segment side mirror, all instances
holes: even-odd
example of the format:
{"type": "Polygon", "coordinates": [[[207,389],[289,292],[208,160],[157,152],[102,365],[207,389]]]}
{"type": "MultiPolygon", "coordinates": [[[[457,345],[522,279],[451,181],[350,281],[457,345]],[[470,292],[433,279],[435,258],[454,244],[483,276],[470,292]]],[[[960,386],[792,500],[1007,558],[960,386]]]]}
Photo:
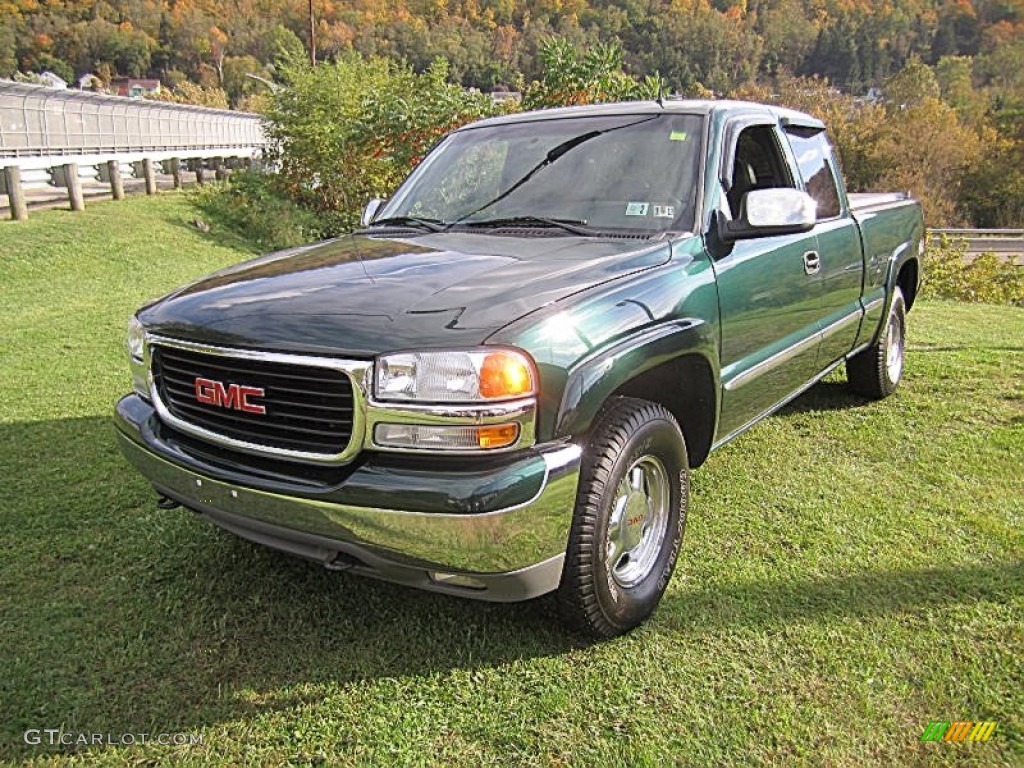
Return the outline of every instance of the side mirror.
{"type": "Polygon", "coordinates": [[[372,198],[366,205],[360,219],[361,226],[366,227],[370,225],[375,217],[386,201],[381,198],[372,198]]]}
{"type": "Polygon", "coordinates": [[[806,232],[814,227],[817,217],[817,202],[804,191],[788,188],[773,188],[750,191],[744,196],[739,219],[730,221],[719,218],[719,236],[723,242],[732,242],[737,240],[806,232]]]}

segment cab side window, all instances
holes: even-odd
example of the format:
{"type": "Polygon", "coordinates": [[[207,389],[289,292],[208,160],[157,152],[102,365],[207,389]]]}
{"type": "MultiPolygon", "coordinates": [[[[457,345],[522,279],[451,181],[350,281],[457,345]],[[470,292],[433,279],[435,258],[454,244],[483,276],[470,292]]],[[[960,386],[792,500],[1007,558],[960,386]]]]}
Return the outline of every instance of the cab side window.
{"type": "Polygon", "coordinates": [[[817,217],[819,221],[839,216],[841,210],[838,189],[832,159],[833,155],[824,132],[816,129],[790,128],[786,132],[807,192],[817,203],[817,217]]]}
{"type": "Polygon", "coordinates": [[[738,137],[732,174],[732,183],[727,196],[731,214],[734,219],[739,218],[743,198],[748,191],[773,188],[794,188],[795,184],[784,159],[773,127],[768,125],[758,125],[745,128],[738,137]]]}

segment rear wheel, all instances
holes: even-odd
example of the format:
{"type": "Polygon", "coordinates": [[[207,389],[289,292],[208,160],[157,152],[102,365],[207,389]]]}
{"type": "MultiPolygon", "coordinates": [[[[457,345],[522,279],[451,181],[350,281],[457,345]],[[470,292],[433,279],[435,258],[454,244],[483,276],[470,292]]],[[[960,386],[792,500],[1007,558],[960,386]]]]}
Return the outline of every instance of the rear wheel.
{"type": "Polygon", "coordinates": [[[894,290],[886,325],[882,330],[876,343],[847,361],[846,365],[849,385],[855,392],[871,399],[881,399],[890,395],[896,390],[903,376],[905,361],[905,303],[902,291],[897,285],[894,290]]]}
{"type": "Polygon", "coordinates": [[[672,414],[659,404],[630,398],[614,398],[598,418],[591,441],[585,454],[562,580],[557,596],[562,615],[577,628],[597,638],[610,638],[632,629],[648,617],[660,601],[675,566],[684,533],[688,500],[688,461],[682,432],[672,414]]]}

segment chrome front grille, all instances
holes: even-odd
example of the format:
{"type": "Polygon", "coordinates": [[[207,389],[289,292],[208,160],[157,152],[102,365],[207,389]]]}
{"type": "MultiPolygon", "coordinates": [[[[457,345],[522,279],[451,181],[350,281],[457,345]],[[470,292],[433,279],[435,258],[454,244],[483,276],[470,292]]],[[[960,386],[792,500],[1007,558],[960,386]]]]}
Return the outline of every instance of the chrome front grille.
{"type": "Polygon", "coordinates": [[[153,395],[161,416],[172,426],[213,442],[248,451],[322,462],[341,463],[358,447],[353,439],[358,416],[358,403],[352,380],[342,361],[219,349],[190,343],[153,340],[148,348],[153,395]]]}

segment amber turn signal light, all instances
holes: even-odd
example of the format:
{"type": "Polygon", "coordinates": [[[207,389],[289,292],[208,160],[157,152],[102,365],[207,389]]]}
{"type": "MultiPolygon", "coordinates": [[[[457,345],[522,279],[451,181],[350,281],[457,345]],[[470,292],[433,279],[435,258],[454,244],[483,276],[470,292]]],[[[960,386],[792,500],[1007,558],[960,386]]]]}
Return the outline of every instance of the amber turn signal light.
{"type": "Polygon", "coordinates": [[[505,398],[531,394],[534,390],[534,385],[532,371],[522,355],[509,351],[502,350],[489,353],[483,361],[480,371],[479,391],[482,397],[489,399],[505,398]]]}
{"type": "Polygon", "coordinates": [[[505,447],[514,443],[518,437],[519,429],[518,424],[505,424],[501,425],[480,427],[476,428],[478,445],[482,449],[491,449],[505,447]]]}
{"type": "Polygon", "coordinates": [[[471,451],[504,448],[515,444],[520,434],[519,424],[513,423],[477,426],[473,425],[418,425],[381,423],[376,425],[374,432],[374,441],[378,446],[390,448],[471,451]]]}

